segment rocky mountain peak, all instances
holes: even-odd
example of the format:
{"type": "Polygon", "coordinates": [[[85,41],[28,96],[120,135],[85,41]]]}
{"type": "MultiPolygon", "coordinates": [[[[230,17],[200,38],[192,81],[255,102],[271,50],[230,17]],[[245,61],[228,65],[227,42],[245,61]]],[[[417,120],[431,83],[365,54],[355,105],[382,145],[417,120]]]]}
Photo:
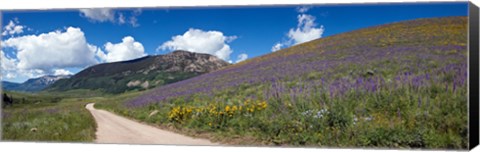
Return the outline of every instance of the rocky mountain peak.
{"type": "Polygon", "coordinates": [[[57,90],[82,89],[102,89],[114,93],[120,93],[125,91],[135,89],[139,87],[146,89],[175,82],[190,78],[202,74],[218,70],[230,65],[229,63],[215,56],[208,54],[198,53],[181,50],[178,50],[162,55],[153,55],[127,61],[114,62],[110,63],[103,63],[89,67],[81,71],[70,78],[65,80],[55,82],[48,90],[57,90]]]}
{"type": "Polygon", "coordinates": [[[215,56],[207,54],[191,52],[182,50],[177,50],[163,56],[160,56],[159,60],[163,61],[164,64],[159,66],[165,67],[165,71],[176,72],[174,71],[189,72],[193,72],[202,73],[214,71],[226,66],[230,64],[215,56]]]}

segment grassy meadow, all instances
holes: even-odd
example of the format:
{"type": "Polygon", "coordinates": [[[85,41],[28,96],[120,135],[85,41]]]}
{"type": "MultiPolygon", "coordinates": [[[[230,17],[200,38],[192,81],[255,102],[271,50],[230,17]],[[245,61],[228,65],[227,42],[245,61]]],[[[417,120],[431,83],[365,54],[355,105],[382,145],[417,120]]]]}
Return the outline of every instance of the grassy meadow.
{"type": "Polygon", "coordinates": [[[119,114],[168,129],[195,136],[205,137],[224,143],[244,145],[291,146],[314,147],[360,147],[450,149],[465,149],[468,145],[467,92],[467,31],[467,19],[463,17],[448,17],[446,18],[420,19],[372,27],[328,37],[298,45],[273,53],[236,64],[221,70],[201,75],[190,79],[156,88],[140,96],[129,99],[108,101],[97,104],[97,107],[109,110],[119,114]]]}
{"type": "Polygon", "coordinates": [[[31,141],[54,142],[92,142],[95,138],[95,131],[96,125],[94,120],[90,113],[84,108],[87,103],[96,101],[95,98],[80,98],[70,97],[68,93],[61,95],[39,94],[31,94],[11,92],[6,92],[9,96],[13,96],[14,100],[14,104],[12,106],[8,106],[2,109],[1,117],[2,123],[1,127],[2,131],[1,136],[1,140],[8,141],[31,141]]]}
{"type": "Polygon", "coordinates": [[[10,141],[31,141],[54,142],[93,142],[95,139],[96,124],[94,118],[85,107],[87,103],[97,103],[117,101],[122,101],[141,94],[142,92],[133,91],[120,94],[109,94],[100,91],[84,90],[71,90],[64,92],[42,92],[34,94],[6,91],[8,97],[13,96],[15,103],[11,106],[7,106],[1,110],[1,120],[1,140],[10,141]]]}

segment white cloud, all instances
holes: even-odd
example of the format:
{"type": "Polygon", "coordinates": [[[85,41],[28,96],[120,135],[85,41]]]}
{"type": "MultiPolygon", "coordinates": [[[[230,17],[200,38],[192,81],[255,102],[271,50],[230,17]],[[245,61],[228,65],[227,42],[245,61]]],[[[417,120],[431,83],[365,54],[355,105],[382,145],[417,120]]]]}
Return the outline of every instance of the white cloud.
{"type": "Polygon", "coordinates": [[[119,13],[118,21],[120,24],[124,24],[126,22],[125,19],[124,15],[121,13],[119,13]]]}
{"type": "Polygon", "coordinates": [[[16,63],[15,59],[6,56],[3,50],[0,50],[1,52],[1,65],[2,77],[13,78],[17,75],[14,73],[16,69],[16,63]]]}
{"type": "Polygon", "coordinates": [[[274,52],[279,50],[285,45],[281,43],[276,43],[271,49],[272,52],[274,52]]]}
{"type": "Polygon", "coordinates": [[[14,59],[10,57],[6,56],[3,50],[1,50],[1,64],[2,70],[15,70],[15,61],[16,63],[15,59],[14,59]]]}
{"type": "MultiPolygon", "coordinates": [[[[274,52],[279,50],[285,47],[289,47],[289,46],[298,44],[321,38],[323,33],[325,29],[324,29],[323,25],[320,25],[319,28],[315,22],[315,18],[314,16],[306,14],[300,14],[296,17],[298,18],[298,23],[296,28],[291,28],[287,34],[288,40],[286,41],[281,42],[277,43],[273,46],[272,47],[271,51],[274,52]]],[[[299,12],[304,12],[308,11],[308,8],[299,9],[297,8],[298,13],[299,12]]]]}
{"type": "Polygon", "coordinates": [[[53,75],[57,76],[60,75],[72,75],[73,73],[67,70],[63,69],[55,69],[53,73],[53,75]]]}
{"type": "Polygon", "coordinates": [[[129,60],[145,56],[144,48],[142,44],[140,42],[136,42],[133,37],[129,36],[127,36],[123,38],[121,43],[113,44],[109,42],[104,45],[106,53],[99,51],[97,52],[97,56],[104,61],[108,62],[112,62],[129,60]]]}
{"type": "Polygon", "coordinates": [[[191,28],[186,32],[183,35],[179,35],[172,37],[172,40],[166,42],[157,48],[157,50],[172,50],[170,51],[179,50],[184,50],[192,52],[203,53],[214,55],[228,62],[230,55],[233,51],[227,43],[231,42],[237,38],[236,36],[225,36],[222,32],[218,31],[204,31],[199,29],[195,29],[191,28]]]}
{"type": "Polygon", "coordinates": [[[137,16],[139,16],[142,12],[142,10],[140,9],[135,9],[132,13],[130,17],[129,24],[134,27],[136,27],[140,26],[140,24],[136,22],[138,21],[137,16]]]}
{"type": "Polygon", "coordinates": [[[304,6],[300,7],[297,7],[296,11],[297,9],[297,12],[302,13],[306,13],[310,8],[311,10],[311,6],[304,6]]]}
{"type": "Polygon", "coordinates": [[[131,16],[129,22],[129,24],[133,27],[137,27],[141,25],[137,23],[137,19],[136,16],[131,16]]]}
{"type": "Polygon", "coordinates": [[[92,20],[93,21],[104,22],[108,21],[113,22],[115,21],[115,13],[112,9],[106,8],[92,8],[90,9],[80,9],[81,14],[82,16],[92,20]]]}
{"type": "Polygon", "coordinates": [[[45,71],[39,69],[25,70],[20,69],[17,71],[15,71],[15,75],[17,76],[31,78],[37,78],[43,76],[47,74],[45,71]]]}
{"type": "MultiPolygon", "coordinates": [[[[93,8],[91,9],[81,9],[79,10],[82,17],[88,18],[90,20],[94,22],[110,22],[114,23],[123,24],[127,23],[126,16],[122,13],[121,13],[109,8],[93,8]]],[[[142,13],[141,9],[137,9],[133,10],[129,18],[128,23],[129,24],[134,27],[138,27],[139,25],[137,22],[137,17],[142,13]]]]}
{"type": "Polygon", "coordinates": [[[248,57],[248,55],[244,53],[241,54],[237,56],[237,60],[234,62],[237,63],[241,62],[247,59],[248,57]]]}
{"type": "Polygon", "coordinates": [[[17,51],[16,58],[18,62],[16,67],[20,70],[33,70],[37,72],[34,73],[43,73],[38,71],[49,72],[54,68],[79,67],[83,67],[98,63],[95,57],[95,52],[99,50],[95,46],[88,44],[84,35],[80,28],[69,27],[64,31],[57,30],[53,32],[38,34],[40,35],[29,35],[18,37],[10,38],[4,41],[2,47],[9,47],[13,48],[17,51]]]}
{"type": "Polygon", "coordinates": [[[7,72],[3,72],[2,75],[2,81],[6,76],[7,79],[11,79],[16,77],[17,76],[13,73],[7,72]]]}
{"type": "Polygon", "coordinates": [[[316,39],[321,38],[322,35],[324,31],[324,29],[323,25],[319,27],[316,27],[315,18],[316,17],[306,14],[301,14],[299,15],[298,16],[298,23],[297,28],[293,29],[293,28],[289,30],[288,36],[289,38],[294,40],[296,45],[297,44],[302,43],[316,39]]]}
{"type": "Polygon", "coordinates": [[[18,62],[19,61],[14,58],[10,57],[5,54],[4,51],[1,51],[1,69],[2,73],[1,75],[2,81],[5,77],[7,79],[11,79],[19,77],[25,77],[32,78],[41,76],[45,74],[46,73],[42,70],[36,69],[24,70],[26,69],[19,69],[17,68],[18,62]]]}
{"type": "Polygon", "coordinates": [[[133,37],[129,36],[123,38],[121,43],[114,44],[109,42],[104,45],[105,52],[98,47],[88,43],[81,28],[69,27],[64,30],[58,30],[51,32],[34,35],[28,35],[10,38],[2,42],[2,47],[10,49],[13,56],[9,56],[3,51],[1,51],[1,62],[2,78],[10,79],[19,77],[26,78],[34,78],[47,74],[59,75],[74,74],[64,68],[83,68],[93,64],[105,61],[109,62],[133,59],[146,55],[142,44],[135,41],[133,37]]]}
{"type": "Polygon", "coordinates": [[[19,22],[17,18],[13,19],[15,20],[10,20],[8,24],[3,28],[2,36],[12,35],[16,34],[20,34],[24,32],[24,30],[26,27],[27,26],[19,25],[19,22]]]}

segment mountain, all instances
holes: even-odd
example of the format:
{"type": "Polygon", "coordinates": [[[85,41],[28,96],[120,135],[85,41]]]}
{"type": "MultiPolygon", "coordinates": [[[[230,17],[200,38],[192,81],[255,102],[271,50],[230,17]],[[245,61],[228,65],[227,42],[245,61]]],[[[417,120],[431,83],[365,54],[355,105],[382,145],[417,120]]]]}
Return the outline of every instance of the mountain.
{"type": "Polygon", "coordinates": [[[5,90],[12,90],[20,86],[21,85],[20,83],[16,83],[7,81],[2,81],[2,88],[5,90]]]}
{"type": "MultiPolygon", "coordinates": [[[[265,55],[247,60],[220,70],[175,83],[163,86],[131,100],[126,103],[127,106],[141,106],[159,102],[165,102],[178,97],[188,97],[194,95],[203,95],[210,97],[217,95],[221,97],[243,96],[248,97],[252,96],[262,99],[278,98],[283,94],[289,95],[299,91],[311,91],[304,88],[317,88],[329,92],[333,95],[343,93],[351,87],[365,87],[370,90],[377,85],[375,80],[370,80],[378,77],[378,81],[406,83],[427,84],[423,78],[427,77],[431,79],[435,76],[437,81],[446,80],[458,82],[464,82],[463,77],[467,59],[467,17],[447,17],[441,18],[418,19],[376,26],[343,33],[300,44],[265,55]],[[443,69],[458,69],[458,73],[449,73],[449,77],[443,78],[444,73],[438,73],[443,69]],[[241,94],[242,90],[249,90],[248,94],[241,94]],[[360,85],[367,82],[371,87],[360,85]],[[419,78],[411,78],[412,74],[419,78]],[[416,82],[406,82],[405,77],[410,81],[416,82]]],[[[439,85],[447,82],[438,82],[439,85]]]]}
{"type": "Polygon", "coordinates": [[[64,91],[74,89],[81,89],[100,90],[109,93],[121,93],[130,90],[143,90],[175,82],[220,69],[228,65],[228,63],[214,56],[207,54],[196,53],[179,50],[164,55],[148,56],[132,60],[100,64],[92,66],[81,71],[68,79],[61,80],[55,83],[45,90],[52,91],[64,91]]]}
{"type": "Polygon", "coordinates": [[[29,92],[35,92],[40,91],[54,83],[59,80],[68,78],[72,75],[60,75],[54,76],[50,75],[46,75],[41,77],[29,79],[23,83],[20,84],[6,81],[2,81],[2,88],[6,90],[18,91],[29,92]]]}

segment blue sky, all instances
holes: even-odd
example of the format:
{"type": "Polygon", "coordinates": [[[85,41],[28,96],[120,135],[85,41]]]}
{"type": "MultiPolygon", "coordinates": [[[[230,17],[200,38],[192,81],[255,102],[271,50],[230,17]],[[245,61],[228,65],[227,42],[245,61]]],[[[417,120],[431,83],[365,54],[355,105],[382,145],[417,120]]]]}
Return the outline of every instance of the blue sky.
{"type": "Polygon", "coordinates": [[[85,10],[77,10],[2,11],[2,78],[7,81],[22,82],[30,78],[50,74],[74,74],[87,67],[98,63],[111,62],[132,59],[146,55],[165,54],[175,49],[189,49],[189,51],[212,54],[232,63],[270,53],[276,50],[311,40],[367,27],[406,20],[421,18],[456,16],[468,16],[468,3],[464,2],[454,3],[379,4],[319,5],[285,6],[204,7],[178,8],[107,9],[85,10]]]}

